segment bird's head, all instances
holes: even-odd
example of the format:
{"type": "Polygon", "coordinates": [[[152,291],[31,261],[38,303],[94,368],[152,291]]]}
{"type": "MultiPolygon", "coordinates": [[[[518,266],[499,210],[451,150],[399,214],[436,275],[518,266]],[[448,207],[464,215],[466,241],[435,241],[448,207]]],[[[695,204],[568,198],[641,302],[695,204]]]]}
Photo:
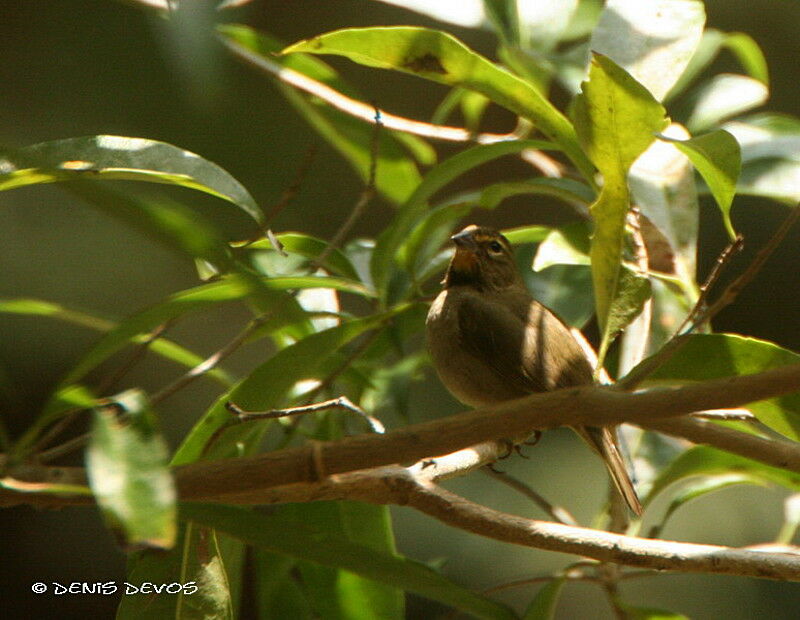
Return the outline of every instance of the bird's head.
{"type": "Polygon", "coordinates": [[[453,286],[471,286],[479,290],[501,289],[520,282],[520,277],[517,271],[510,243],[500,232],[492,228],[470,225],[451,237],[456,247],[455,253],[450,263],[443,283],[446,289],[453,286]]]}

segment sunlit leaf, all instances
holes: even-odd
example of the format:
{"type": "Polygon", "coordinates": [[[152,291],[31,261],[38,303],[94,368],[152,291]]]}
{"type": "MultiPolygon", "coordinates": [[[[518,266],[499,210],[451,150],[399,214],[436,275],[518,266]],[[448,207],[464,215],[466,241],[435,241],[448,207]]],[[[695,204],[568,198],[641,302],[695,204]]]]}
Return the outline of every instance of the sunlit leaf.
{"type": "Polygon", "coordinates": [[[167,466],[167,444],[156,429],[154,417],[149,410],[145,395],[137,390],[131,390],[115,397],[109,406],[95,408],[89,445],[87,449],[87,474],[92,490],[108,526],[119,534],[130,549],[142,546],[170,549],[176,541],[176,494],[172,476],[167,466]],[[118,418],[120,408],[124,413],[124,419],[118,418]]]}
{"type": "MultiPolygon", "coordinates": [[[[372,162],[372,143],[375,130],[370,124],[334,108],[322,101],[283,85],[280,90],[317,132],[345,157],[364,180],[368,178],[372,162]]],[[[231,45],[235,45],[245,52],[254,56],[257,62],[271,67],[277,72],[282,67],[296,71],[357,100],[362,100],[360,94],[340,77],[333,68],[316,58],[301,54],[286,56],[276,55],[285,46],[265,33],[256,31],[243,25],[226,24],[219,26],[220,35],[231,45]]],[[[375,188],[395,204],[404,201],[419,183],[420,176],[416,167],[397,140],[394,132],[380,130],[377,153],[375,188]]],[[[412,149],[419,151],[419,146],[426,144],[417,136],[406,136],[402,140],[412,143],[412,149]]]]}
{"type": "Polygon", "coordinates": [[[738,141],[728,132],[722,129],[685,140],[676,139],[660,134],[659,139],[673,144],[686,155],[701,175],[710,189],[723,216],[723,220],[730,239],[734,239],[736,235],[730,219],[730,209],[736,190],[736,186],[741,168],[741,155],[738,141]]]}
{"type": "Polygon", "coordinates": [[[590,47],[592,51],[606,55],[648,89],[656,99],[663,100],[685,69],[700,42],[705,22],[704,2],[692,0],[651,0],[645,3],[638,0],[608,0],[596,28],[592,32],[590,47]]]}
{"type": "Polygon", "coordinates": [[[470,591],[449,581],[425,565],[403,558],[395,557],[314,529],[298,522],[232,507],[186,504],[180,509],[182,517],[226,532],[250,544],[270,551],[324,565],[346,569],[356,574],[436,600],[481,618],[514,618],[515,614],[507,607],[470,591]]]}
{"type": "Polygon", "coordinates": [[[729,118],[747,111],[759,106],[766,102],[770,91],[762,82],[746,76],[730,74],[719,74],[700,87],[694,95],[694,105],[685,125],[693,134],[708,129],[729,118]]]}
{"type": "Polygon", "coordinates": [[[258,223],[264,225],[263,213],[247,190],[223,168],[195,154],[170,144],[149,139],[104,135],[99,135],[44,142],[3,154],[0,158],[0,190],[40,183],[86,179],[111,179],[134,180],[183,186],[205,192],[237,205],[258,223]]]}
{"type": "Polygon", "coordinates": [[[567,225],[561,228],[552,230],[547,237],[539,246],[532,267],[534,271],[539,272],[553,265],[590,265],[589,253],[590,249],[590,230],[586,223],[580,222],[567,225]]]}
{"type": "Polygon", "coordinates": [[[629,168],[653,141],[654,135],[668,124],[664,109],[645,88],[603,55],[593,55],[589,76],[573,105],[573,115],[579,137],[591,159],[602,173],[604,181],[600,196],[590,209],[595,222],[590,251],[597,317],[601,328],[602,338],[598,356],[601,364],[612,340],[640,311],[649,294],[649,284],[646,279],[622,269],[626,219],[630,202],[627,178],[629,168]]]}
{"type": "Polygon", "coordinates": [[[787,497],[784,503],[784,522],[778,535],[775,541],[776,543],[787,545],[791,544],[800,526],[800,494],[795,493],[787,497]]]}
{"type": "Polygon", "coordinates": [[[591,179],[593,171],[583,152],[579,147],[572,127],[567,119],[534,87],[475,53],[455,38],[444,32],[420,27],[401,26],[343,29],[298,42],[283,50],[284,54],[300,52],[343,55],[358,63],[373,67],[398,70],[451,86],[459,86],[482,93],[496,103],[532,121],[541,132],[559,145],[587,179],[591,179]]]}
{"type": "MultiPolygon", "coordinates": [[[[698,381],[757,373],[772,368],[800,362],[800,355],[767,341],[731,334],[696,334],[687,337],[685,344],[651,376],[645,382],[650,385],[676,384],[687,381],[698,381]]],[[[800,440],[800,395],[796,393],[748,404],[747,408],[753,412],[763,424],[796,441],[800,440]]]]}

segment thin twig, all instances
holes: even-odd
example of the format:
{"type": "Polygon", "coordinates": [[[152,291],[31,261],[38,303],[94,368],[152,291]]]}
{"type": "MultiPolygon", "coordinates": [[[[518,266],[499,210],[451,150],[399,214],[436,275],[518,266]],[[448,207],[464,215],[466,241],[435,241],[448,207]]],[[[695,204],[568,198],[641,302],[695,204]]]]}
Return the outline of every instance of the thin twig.
{"type": "MultiPolygon", "coordinates": [[[[704,307],[706,293],[702,294],[691,314],[693,318],[687,329],[692,330],[695,326],[708,322],[724,308],[733,302],[741,291],[757,274],[785,237],[800,215],[800,206],[795,206],[790,212],[768,242],[758,253],[746,270],[725,289],[718,300],[709,306],[704,307]],[[696,312],[695,308],[703,308],[696,312]]],[[[687,333],[677,333],[655,354],[645,360],[615,385],[617,389],[632,390],[670,359],[685,343],[687,333]]],[[[728,261],[731,255],[741,243],[734,241],[723,253],[712,271],[706,284],[711,285],[718,278],[719,272],[728,261]]]]}
{"type": "Polygon", "coordinates": [[[706,280],[700,287],[700,295],[697,301],[678,329],[676,330],[676,334],[682,334],[687,328],[691,330],[698,324],[697,317],[708,307],[707,296],[723,271],[730,264],[730,260],[744,248],[744,239],[742,235],[738,235],[733,242],[728,245],[718,257],[713,267],[706,280]]]}
{"type": "Polygon", "coordinates": [[[173,321],[168,321],[158,326],[149,333],[143,341],[136,346],[126,362],[121,365],[95,388],[96,395],[104,395],[111,391],[114,387],[127,373],[131,371],[136,364],[143,359],[151,344],[162,335],[173,321]]]}
{"type": "Polygon", "coordinates": [[[355,413],[364,419],[368,424],[373,432],[381,434],[385,432],[385,427],[379,420],[368,414],[345,396],[339,397],[311,404],[280,409],[275,409],[261,412],[245,411],[229,400],[225,405],[226,409],[236,416],[241,423],[252,420],[275,419],[311,413],[337,408],[355,413]]]}
{"type": "Polygon", "coordinates": [[[374,106],[374,117],[375,123],[370,142],[370,164],[366,183],[349,215],[325,248],[312,262],[312,266],[320,266],[332,251],[339,246],[362,215],[367,206],[375,194],[375,180],[377,168],[380,130],[383,125],[380,110],[374,106]]]}
{"type": "Polygon", "coordinates": [[[480,470],[487,475],[517,491],[533,501],[536,505],[552,518],[556,521],[564,524],[575,526],[579,524],[572,514],[565,508],[552,504],[528,485],[508,474],[491,469],[491,467],[485,467],[480,470]]]}
{"type": "Polygon", "coordinates": [[[271,223],[295,198],[313,163],[318,151],[318,144],[312,144],[307,148],[301,163],[290,186],[283,191],[277,203],[270,208],[267,218],[267,224],[271,223]]]}
{"type": "Polygon", "coordinates": [[[242,331],[223,347],[170,384],[163,388],[151,397],[150,401],[151,405],[155,405],[166,399],[185,387],[194,380],[213,369],[222,361],[228,357],[244,344],[254,331],[260,327],[266,320],[266,314],[252,320],[242,331]]]}
{"type": "MultiPolygon", "coordinates": [[[[331,106],[349,115],[369,123],[374,123],[374,112],[372,107],[358,100],[346,96],[332,88],[303,74],[283,66],[263,56],[254,53],[245,47],[227,38],[223,35],[219,35],[219,40],[235,57],[253,67],[270,75],[295,88],[310,94],[324,101],[331,106]]],[[[404,132],[435,140],[455,142],[472,142],[480,144],[488,144],[519,139],[520,135],[515,131],[503,134],[487,133],[474,133],[464,128],[436,125],[382,112],[381,121],[386,129],[404,132]]],[[[546,176],[560,176],[564,169],[562,164],[540,151],[535,157],[523,151],[526,161],[540,169],[546,176]]]]}

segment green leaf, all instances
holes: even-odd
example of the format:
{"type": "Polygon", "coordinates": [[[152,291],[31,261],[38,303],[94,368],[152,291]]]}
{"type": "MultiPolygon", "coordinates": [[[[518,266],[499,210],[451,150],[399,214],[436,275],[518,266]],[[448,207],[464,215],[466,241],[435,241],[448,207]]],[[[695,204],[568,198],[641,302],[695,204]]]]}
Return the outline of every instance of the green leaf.
{"type": "MultiPolygon", "coordinates": [[[[676,510],[688,502],[721,489],[740,484],[751,484],[765,486],[765,481],[761,478],[752,474],[746,473],[731,472],[701,477],[692,482],[688,483],[681,489],[673,495],[672,499],[660,523],[650,531],[648,538],[659,538],[666,523],[676,510]]],[[[655,495],[648,495],[647,502],[652,501],[655,495]]]]}
{"type": "MultiPolygon", "coordinates": [[[[363,180],[367,181],[372,163],[372,144],[374,129],[370,124],[332,107],[323,101],[306,95],[288,86],[281,85],[281,92],[316,131],[346,158],[363,180]]],[[[285,57],[276,55],[285,45],[270,36],[242,25],[226,24],[218,27],[218,31],[228,46],[234,46],[238,54],[246,54],[257,65],[266,65],[276,71],[284,68],[296,71],[352,98],[362,100],[361,95],[349,85],[328,64],[310,56],[299,54],[285,57]]],[[[400,203],[408,198],[420,181],[419,172],[400,143],[395,132],[380,129],[377,153],[375,187],[381,194],[394,203],[400,203]]],[[[410,136],[402,140],[411,142],[410,146],[417,153],[428,145],[416,136],[410,136]]]]}
{"type": "Polygon", "coordinates": [[[738,32],[727,33],[722,44],[729,49],[737,58],[747,74],[751,77],[763,83],[764,85],[769,86],[769,75],[767,62],[762,51],[756,41],[750,36],[744,33],[738,32]]]}
{"type": "Polygon", "coordinates": [[[452,606],[481,618],[515,618],[514,614],[509,608],[454,584],[426,566],[410,560],[396,557],[309,527],[303,523],[232,507],[186,504],[181,507],[182,517],[226,532],[249,544],[269,551],[323,565],[344,569],[367,578],[412,592],[452,606]]]}
{"type": "MultiPolygon", "coordinates": [[[[282,246],[284,251],[291,254],[296,254],[314,260],[318,258],[324,251],[328,250],[328,242],[303,233],[293,232],[288,232],[274,235],[282,246]]],[[[331,248],[322,265],[326,269],[335,274],[357,282],[360,278],[350,259],[340,250],[336,248],[331,248]]],[[[243,245],[246,250],[275,251],[269,239],[263,239],[252,243],[244,242],[240,244],[231,244],[234,246],[243,245]]]]}
{"type": "Polygon", "coordinates": [[[490,209],[497,207],[501,202],[510,197],[526,194],[534,194],[552,196],[572,205],[587,206],[596,198],[592,189],[583,183],[572,179],[560,178],[535,178],[525,181],[501,182],[485,187],[481,192],[478,202],[480,207],[490,209]]]}
{"type": "Polygon", "coordinates": [[[563,576],[551,580],[539,590],[534,598],[528,606],[525,612],[522,616],[523,620],[550,620],[555,617],[555,611],[557,606],[558,600],[566,580],[563,576]]]}
{"type": "MultiPolygon", "coordinates": [[[[15,299],[0,299],[0,313],[41,316],[47,317],[86,327],[97,331],[108,332],[115,328],[116,324],[112,321],[67,308],[52,302],[29,298],[19,298],[15,299]]],[[[195,367],[202,362],[204,358],[165,338],[158,338],[149,342],[149,349],[167,359],[189,368],[195,367]]],[[[222,369],[216,368],[209,371],[206,375],[217,380],[221,385],[230,386],[232,380],[228,373],[222,369]]],[[[141,335],[130,340],[135,343],[143,343],[147,339],[141,335]]]]}
{"type": "Polygon", "coordinates": [[[366,66],[402,71],[450,86],[458,86],[481,93],[496,103],[523,117],[530,119],[543,134],[558,144],[590,183],[594,171],[578,145],[574,131],[568,120],[533,86],[508,72],[471,50],[458,40],[445,32],[419,27],[401,26],[342,29],[296,43],[283,50],[283,55],[298,52],[341,55],[366,66]]]}
{"type": "Polygon", "coordinates": [[[721,74],[714,77],[698,89],[693,96],[695,102],[691,112],[686,122],[686,126],[693,134],[710,128],[726,119],[743,113],[765,103],[769,94],[769,90],[762,82],[746,76],[731,74],[721,74]]]}
{"type": "Polygon", "coordinates": [[[652,0],[644,3],[639,0],[608,0],[599,21],[591,36],[590,50],[607,56],[649,90],[657,100],[662,100],[681,76],[700,43],[705,22],[704,2],[693,0],[652,0]]]}
{"type": "Polygon", "coordinates": [[[784,504],[784,522],[778,535],[775,541],[778,544],[790,545],[795,536],[800,525],[800,494],[796,493],[786,498],[784,504]]]}
{"type": "Polygon", "coordinates": [[[730,239],[734,239],[736,235],[730,219],[730,208],[736,192],[736,186],[741,169],[741,153],[738,141],[727,131],[721,129],[686,140],[680,140],[659,134],[659,140],[671,143],[687,156],[706,182],[712,193],[723,216],[723,220],[730,239]]]}
{"type": "Polygon", "coordinates": [[[682,453],[660,473],[644,501],[645,505],[652,501],[657,495],[670,485],[680,480],[693,476],[714,476],[736,474],[754,477],[765,482],[778,484],[794,490],[800,489],[800,475],[710,447],[704,446],[697,446],[682,453]]]}
{"type": "Polygon", "coordinates": [[[690,620],[688,616],[678,613],[650,607],[636,607],[617,601],[617,603],[624,612],[625,617],[630,620],[690,620]]]}
{"type": "Polygon", "coordinates": [[[578,135],[588,154],[603,175],[604,182],[600,197],[590,208],[595,224],[590,251],[597,317],[601,328],[602,338],[598,357],[601,365],[612,340],[639,312],[650,290],[646,279],[622,269],[626,219],[630,203],[627,175],[632,164],[651,144],[656,133],[664,129],[668,122],[664,109],[644,87],[606,57],[594,54],[587,80],[582,87],[582,93],[575,98],[573,112],[578,135]]]}
{"type": "Polygon", "coordinates": [[[0,158],[0,191],[33,184],[82,179],[111,179],[134,180],[176,185],[194,189],[219,197],[238,206],[260,225],[264,225],[263,213],[247,190],[223,168],[195,154],[170,144],[149,139],[104,135],[99,135],[44,142],[3,154],[0,158]]]}
{"type": "Polygon", "coordinates": [[[551,231],[543,242],[538,247],[532,267],[535,272],[539,272],[553,265],[579,265],[590,266],[589,254],[590,250],[590,231],[588,225],[583,222],[577,222],[551,231]]]}
{"type": "Polygon", "coordinates": [[[541,149],[556,148],[551,143],[533,140],[521,140],[476,146],[461,152],[445,160],[430,170],[410,198],[403,204],[394,220],[380,235],[370,261],[370,272],[376,288],[384,293],[391,278],[391,267],[397,252],[425,212],[428,200],[439,190],[463,174],[487,162],[505,155],[515,154],[527,148],[541,149]]]}
{"type": "MultiPolygon", "coordinates": [[[[366,331],[375,328],[392,316],[414,309],[413,304],[398,307],[389,312],[360,319],[356,319],[308,336],[292,345],[284,348],[258,367],[253,372],[230,391],[222,395],[200,419],[186,437],[173,458],[172,465],[179,465],[195,461],[203,454],[207,443],[218,431],[232,422],[231,415],[225,408],[225,403],[230,400],[245,409],[262,410],[277,407],[297,380],[316,378],[318,370],[327,357],[366,331]]],[[[215,444],[223,448],[234,444],[228,434],[246,433],[255,428],[264,428],[262,424],[239,424],[216,439],[215,444]]]]}
{"type": "MultiPolygon", "coordinates": [[[[664,364],[645,381],[649,385],[671,385],[688,381],[701,381],[730,376],[746,375],[789,364],[800,362],[800,355],[766,341],[730,334],[696,334],[687,337],[684,345],[664,364]]],[[[796,441],[800,440],[800,394],[790,394],[784,396],[752,403],[747,406],[760,421],[780,433],[796,441]]]]}
{"type": "Polygon", "coordinates": [[[116,616],[117,620],[132,620],[144,618],[211,618],[232,619],[236,617],[235,606],[239,598],[238,593],[244,546],[239,542],[213,530],[189,522],[180,524],[178,543],[168,552],[147,550],[130,557],[126,582],[130,584],[121,598],[116,616]],[[169,590],[154,591],[163,584],[168,584],[169,590]]]}
{"type": "Polygon", "coordinates": [[[766,197],[794,207],[800,199],[800,162],[783,159],[761,159],[744,165],[737,188],[738,194],[766,197]]]}
{"type": "Polygon", "coordinates": [[[167,466],[167,445],[156,429],[154,416],[149,412],[145,395],[137,390],[130,390],[115,397],[112,404],[94,409],[93,423],[87,453],[87,477],[107,525],[123,537],[127,547],[147,546],[168,549],[176,542],[176,495],[173,478],[167,466]],[[124,422],[118,417],[118,409],[123,409],[125,416],[124,422]]]}

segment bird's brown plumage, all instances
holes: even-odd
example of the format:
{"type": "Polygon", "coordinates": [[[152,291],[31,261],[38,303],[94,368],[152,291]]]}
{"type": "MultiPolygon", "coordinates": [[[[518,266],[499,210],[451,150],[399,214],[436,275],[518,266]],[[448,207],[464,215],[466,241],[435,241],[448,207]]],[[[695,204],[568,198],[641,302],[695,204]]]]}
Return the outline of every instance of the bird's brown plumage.
{"type": "MultiPolygon", "coordinates": [[[[593,383],[592,368],[583,351],[564,323],[553,313],[530,296],[516,268],[509,242],[496,230],[472,225],[453,236],[456,251],[444,279],[444,289],[432,304],[426,322],[429,348],[436,369],[444,385],[462,403],[474,407],[489,405],[533,393],[593,383]]],[[[642,509],[618,449],[614,431],[604,427],[575,427],[577,431],[603,459],[618,490],[633,512],[640,515],[642,509]]]]}

